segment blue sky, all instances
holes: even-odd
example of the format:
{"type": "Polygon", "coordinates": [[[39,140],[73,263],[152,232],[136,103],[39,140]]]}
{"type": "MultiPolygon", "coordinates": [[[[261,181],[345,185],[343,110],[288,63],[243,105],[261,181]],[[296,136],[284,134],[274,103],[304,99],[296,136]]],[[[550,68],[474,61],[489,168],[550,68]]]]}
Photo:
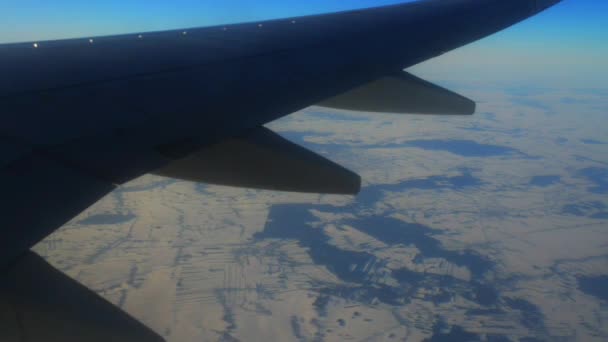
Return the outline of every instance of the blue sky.
{"type": "MultiPolygon", "coordinates": [[[[404,2],[397,0],[176,0],[53,0],[2,0],[0,16],[0,43],[41,40],[182,28],[310,14],[404,2]]],[[[566,0],[554,8],[506,31],[427,63],[420,68],[422,73],[447,72],[454,77],[460,77],[457,70],[463,74],[486,68],[488,72],[498,78],[519,77],[518,72],[530,78],[554,82],[561,80],[608,87],[608,23],[608,0],[566,0]]]]}

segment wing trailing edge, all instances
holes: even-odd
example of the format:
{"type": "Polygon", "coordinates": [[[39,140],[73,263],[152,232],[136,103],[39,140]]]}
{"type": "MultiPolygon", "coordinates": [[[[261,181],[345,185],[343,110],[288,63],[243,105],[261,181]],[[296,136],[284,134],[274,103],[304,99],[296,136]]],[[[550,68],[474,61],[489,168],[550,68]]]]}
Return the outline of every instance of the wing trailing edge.
{"type": "MultiPolygon", "coordinates": [[[[355,194],[360,191],[361,183],[360,176],[345,168],[286,139],[266,128],[260,127],[238,137],[228,139],[214,145],[200,149],[183,157],[177,159],[153,173],[162,176],[204,183],[278,191],[332,194],[355,194]]],[[[171,155],[173,151],[164,148],[164,153],[171,155]]],[[[175,145],[175,152],[182,148],[175,145]]]]}
{"type": "Polygon", "coordinates": [[[347,92],[328,99],[317,105],[330,108],[358,111],[390,113],[434,114],[445,115],[469,115],[474,114],[476,106],[475,102],[463,96],[419,78],[407,72],[403,72],[382,78],[347,92]]]}

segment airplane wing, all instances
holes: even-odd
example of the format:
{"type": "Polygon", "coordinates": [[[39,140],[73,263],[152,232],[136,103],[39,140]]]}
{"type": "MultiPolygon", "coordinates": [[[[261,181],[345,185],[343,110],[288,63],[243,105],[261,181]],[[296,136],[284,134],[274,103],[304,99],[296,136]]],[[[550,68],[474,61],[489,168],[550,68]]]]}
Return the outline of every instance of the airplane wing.
{"type": "Polygon", "coordinates": [[[358,190],[358,177],[337,165],[299,149],[261,128],[264,124],[314,104],[353,110],[447,114],[471,114],[475,109],[472,101],[404,73],[404,69],[494,33],[533,15],[559,1],[551,0],[424,0],[411,3],[338,13],[224,26],[52,41],[0,45],[0,186],[3,190],[0,214],[3,223],[0,232],[0,269],[9,266],[35,244],[122,183],[151,172],[193,180],[284,190],[350,193],[358,190]],[[273,162],[286,166],[279,178],[270,168],[252,164],[252,158],[264,163],[273,162]],[[204,166],[204,160],[217,165],[204,166]]]}
{"type": "MultiPolygon", "coordinates": [[[[3,204],[0,209],[4,224],[0,234],[0,267],[8,263],[120,184],[147,173],[164,168],[175,160],[161,151],[168,146],[190,153],[260,127],[268,122],[314,104],[354,110],[446,114],[471,114],[475,107],[472,101],[405,73],[403,69],[503,29],[540,11],[558,0],[425,0],[410,3],[330,14],[233,25],[114,36],[0,45],[0,107],[2,118],[0,129],[0,185],[4,189],[3,204]]],[[[271,185],[266,180],[265,187],[272,189],[303,189],[293,184],[271,185]]],[[[234,184],[249,185],[245,171],[234,184]]],[[[308,159],[310,171],[322,166],[314,159],[308,159]]],[[[330,187],[320,188],[316,186],[309,190],[334,192],[330,187]]],[[[263,170],[252,170],[258,180],[263,170]]],[[[194,164],[181,162],[180,169],[194,164]]],[[[333,167],[334,175],[344,172],[333,167]]],[[[224,178],[220,183],[231,184],[224,178]]]]}

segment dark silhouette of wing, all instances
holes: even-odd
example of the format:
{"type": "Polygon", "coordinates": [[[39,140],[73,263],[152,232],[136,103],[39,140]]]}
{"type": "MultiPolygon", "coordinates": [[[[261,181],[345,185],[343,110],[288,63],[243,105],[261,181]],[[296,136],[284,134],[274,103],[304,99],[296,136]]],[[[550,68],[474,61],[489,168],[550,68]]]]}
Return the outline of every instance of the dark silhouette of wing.
{"type": "Polygon", "coordinates": [[[411,3],[339,13],[225,26],[64,40],[0,45],[0,187],[2,191],[0,241],[0,270],[12,264],[35,244],[121,184],[147,173],[154,172],[189,179],[227,184],[295,191],[357,192],[359,181],[357,176],[336,165],[302,150],[259,128],[266,123],[311,105],[322,104],[339,108],[401,112],[468,114],[475,109],[471,101],[411,76],[400,74],[404,69],[494,33],[533,15],[553,4],[558,0],[423,0],[411,3]],[[227,152],[238,158],[224,158],[227,152]],[[203,167],[205,158],[211,165],[203,167]]]}

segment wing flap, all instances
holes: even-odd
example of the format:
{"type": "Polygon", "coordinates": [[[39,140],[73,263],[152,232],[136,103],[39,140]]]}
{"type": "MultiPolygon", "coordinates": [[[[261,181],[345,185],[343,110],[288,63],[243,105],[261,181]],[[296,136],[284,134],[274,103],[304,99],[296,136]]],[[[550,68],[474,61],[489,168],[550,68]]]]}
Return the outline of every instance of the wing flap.
{"type": "Polygon", "coordinates": [[[384,77],[350,91],[336,96],[319,103],[320,106],[339,109],[358,111],[392,113],[438,114],[447,115],[470,115],[474,113],[476,105],[472,100],[441,87],[421,79],[409,73],[404,72],[399,74],[384,77]]]}
{"type": "MultiPolygon", "coordinates": [[[[358,175],[328,160],[285,139],[266,128],[261,127],[239,137],[230,139],[199,150],[183,158],[177,159],[154,173],[159,175],[198,182],[239,187],[282,191],[335,194],[355,194],[359,192],[361,180],[358,175]]],[[[164,148],[165,153],[171,153],[164,148]]]]}
{"type": "Polygon", "coordinates": [[[162,342],[164,339],[124,312],[82,285],[57,270],[33,252],[28,252],[2,274],[0,289],[0,318],[4,318],[0,332],[0,341],[63,342],[78,342],[83,341],[100,342],[104,341],[155,342],[162,342]]]}

